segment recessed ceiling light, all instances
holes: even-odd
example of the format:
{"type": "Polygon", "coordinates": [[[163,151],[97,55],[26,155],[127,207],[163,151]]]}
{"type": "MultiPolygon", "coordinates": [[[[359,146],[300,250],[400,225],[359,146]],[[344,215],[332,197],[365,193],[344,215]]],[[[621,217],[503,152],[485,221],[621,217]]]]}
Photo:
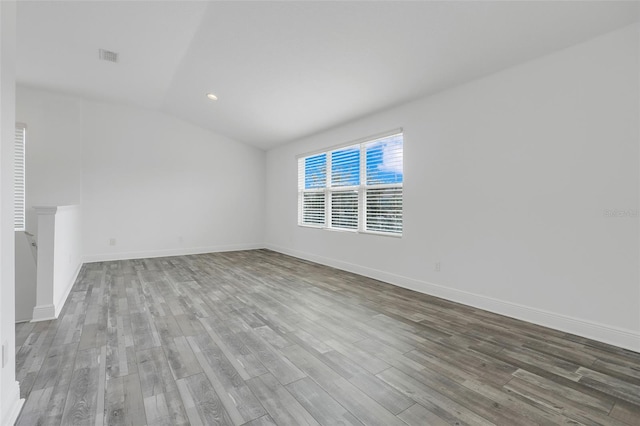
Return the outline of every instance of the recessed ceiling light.
{"type": "Polygon", "coordinates": [[[213,101],[219,100],[218,99],[218,97],[212,93],[207,93],[207,98],[213,101]]]}

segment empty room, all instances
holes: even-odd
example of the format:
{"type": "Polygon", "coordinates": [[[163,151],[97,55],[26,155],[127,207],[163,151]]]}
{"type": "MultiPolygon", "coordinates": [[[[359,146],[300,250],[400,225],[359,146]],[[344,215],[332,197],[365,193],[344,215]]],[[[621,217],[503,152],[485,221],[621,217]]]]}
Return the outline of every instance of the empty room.
{"type": "Polygon", "coordinates": [[[3,1],[0,8],[0,426],[64,425],[407,426],[446,425],[640,425],[640,1],[3,1]]]}

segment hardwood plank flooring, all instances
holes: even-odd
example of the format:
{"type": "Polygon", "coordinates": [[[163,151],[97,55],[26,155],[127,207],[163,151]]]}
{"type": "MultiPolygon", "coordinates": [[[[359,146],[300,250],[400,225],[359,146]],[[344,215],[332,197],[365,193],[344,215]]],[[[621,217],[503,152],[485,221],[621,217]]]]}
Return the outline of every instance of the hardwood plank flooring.
{"type": "Polygon", "coordinates": [[[325,425],[549,425],[553,424],[640,425],[640,354],[415,292],[378,281],[265,250],[246,251],[85,264],[57,321],[16,324],[16,369],[25,403],[17,425],[325,425]]]}

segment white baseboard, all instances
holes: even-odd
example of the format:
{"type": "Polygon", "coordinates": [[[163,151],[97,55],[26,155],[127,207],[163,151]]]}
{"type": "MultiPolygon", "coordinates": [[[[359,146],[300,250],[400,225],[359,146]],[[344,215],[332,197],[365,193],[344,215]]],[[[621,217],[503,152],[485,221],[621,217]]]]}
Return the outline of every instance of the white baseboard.
{"type": "Polygon", "coordinates": [[[264,244],[260,243],[249,243],[245,244],[239,244],[216,246],[188,248],[183,248],[143,251],[137,251],[110,253],[84,255],[83,259],[84,264],[85,263],[120,260],[125,260],[151,258],[200,254],[219,252],[249,250],[264,248],[264,244]]]}
{"type": "Polygon", "coordinates": [[[67,285],[67,287],[59,300],[55,303],[54,307],[55,313],[55,318],[57,318],[61,311],[77,278],[83,264],[82,262],[79,262],[75,271],[71,279],[67,285]]]}
{"type": "Polygon", "coordinates": [[[31,322],[36,322],[56,319],[60,313],[77,278],[83,263],[79,263],[63,294],[58,301],[54,304],[38,306],[34,307],[31,322]]]}
{"type": "Polygon", "coordinates": [[[43,321],[52,320],[56,318],[56,312],[55,308],[53,304],[45,305],[35,306],[33,309],[33,317],[31,322],[36,322],[43,321]]]}
{"type": "Polygon", "coordinates": [[[14,426],[15,423],[22,409],[25,399],[20,399],[19,397],[20,395],[19,384],[16,380],[12,385],[10,390],[7,390],[8,397],[7,395],[4,400],[9,402],[9,409],[6,411],[1,419],[0,425],[5,426],[14,426]]]}
{"type": "Polygon", "coordinates": [[[371,268],[313,254],[289,249],[266,243],[265,247],[271,250],[372,278],[405,288],[444,299],[478,308],[517,319],[588,338],[634,351],[640,352],[640,333],[568,316],[472,293],[371,268]]]}

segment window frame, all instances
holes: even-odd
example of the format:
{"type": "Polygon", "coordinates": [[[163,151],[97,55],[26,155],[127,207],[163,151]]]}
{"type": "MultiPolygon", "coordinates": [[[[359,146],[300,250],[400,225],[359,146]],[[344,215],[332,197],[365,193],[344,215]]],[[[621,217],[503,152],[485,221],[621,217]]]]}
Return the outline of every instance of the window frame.
{"type": "Polygon", "coordinates": [[[404,133],[402,127],[390,131],[363,138],[347,143],[316,151],[301,154],[296,156],[298,168],[298,216],[297,225],[304,228],[322,229],[335,232],[340,232],[377,235],[398,238],[402,238],[404,233],[404,220],[400,232],[388,232],[367,229],[367,190],[389,188],[399,188],[402,196],[402,215],[404,219],[404,170],[402,176],[402,182],[374,184],[367,184],[367,145],[376,141],[398,135],[402,136],[402,148],[404,152],[404,133]],[[332,166],[332,153],[342,150],[357,146],[359,150],[359,185],[332,186],[333,171],[332,166]],[[357,193],[357,226],[353,229],[333,226],[332,201],[332,193],[353,192],[357,193]],[[305,160],[310,157],[322,155],[326,155],[325,170],[325,185],[321,188],[305,188],[305,160]],[[324,193],[324,224],[304,223],[304,193],[324,193]]]}

